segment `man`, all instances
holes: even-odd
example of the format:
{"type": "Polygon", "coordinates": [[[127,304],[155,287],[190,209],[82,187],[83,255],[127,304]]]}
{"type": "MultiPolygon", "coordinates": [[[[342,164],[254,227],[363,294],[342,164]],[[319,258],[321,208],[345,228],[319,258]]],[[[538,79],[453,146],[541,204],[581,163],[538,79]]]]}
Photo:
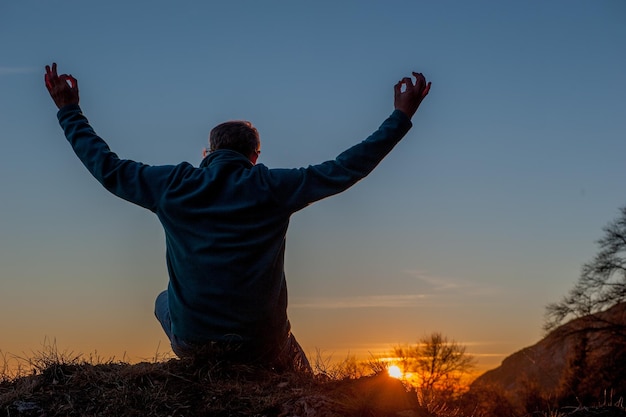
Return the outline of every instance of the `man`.
{"type": "Polygon", "coordinates": [[[210,133],[210,147],[198,169],[186,162],[169,166],[152,166],[119,158],[95,132],[81,112],[77,80],[69,74],[57,75],[57,65],[46,66],[45,84],[59,110],[57,116],[67,138],[79,158],[94,177],[113,194],[150,210],[157,215],[165,231],[169,288],[157,297],[155,313],[170,341],[173,350],[180,358],[207,354],[215,359],[265,365],[278,369],[310,369],[306,356],[291,333],[287,313],[287,291],[284,270],[285,238],[290,216],[315,201],[342,192],[370,173],[411,127],[410,120],[429,91],[430,85],[419,72],[403,79],[394,86],[394,112],[370,137],[342,153],[334,160],[300,169],[271,169],[256,163],[260,152],[259,132],[248,122],[238,121],[219,124],[210,133]]]}

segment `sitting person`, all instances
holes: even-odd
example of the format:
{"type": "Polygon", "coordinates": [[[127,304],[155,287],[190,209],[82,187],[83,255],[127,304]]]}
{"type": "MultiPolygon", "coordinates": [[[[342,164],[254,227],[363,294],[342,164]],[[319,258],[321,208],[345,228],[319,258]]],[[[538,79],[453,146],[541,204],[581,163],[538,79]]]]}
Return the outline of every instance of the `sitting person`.
{"type": "Polygon", "coordinates": [[[95,132],[79,107],[78,82],[72,75],[57,75],[57,65],[46,66],[45,85],[59,110],[57,116],[66,137],[78,157],[93,176],[110,192],[155,213],[164,228],[166,240],[166,258],[169,277],[168,288],[156,298],[155,313],[171,343],[172,351],[182,358],[201,354],[248,364],[258,364],[281,370],[310,370],[310,365],[302,349],[291,332],[287,312],[287,291],[284,267],[285,240],[290,216],[315,201],[342,192],[370,173],[410,129],[411,119],[431,87],[422,74],[413,73],[415,80],[406,76],[394,86],[394,112],[368,138],[338,155],[336,159],[298,169],[270,169],[257,162],[260,152],[259,134],[249,121],[232,121],[223,123],[210,130],[209,150],[198,168],[184,161],[176,165],[154,166],[119,158],[95,132]]]}

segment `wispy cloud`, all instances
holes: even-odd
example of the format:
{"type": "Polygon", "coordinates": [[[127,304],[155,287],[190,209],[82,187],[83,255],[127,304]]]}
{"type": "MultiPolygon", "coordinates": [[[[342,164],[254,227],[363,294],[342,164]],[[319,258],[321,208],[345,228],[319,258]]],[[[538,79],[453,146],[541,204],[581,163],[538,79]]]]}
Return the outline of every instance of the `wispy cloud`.
{"type": "Polygon", "coordinates": [[[306,309],[346,309],[369,308],[401,308],[422,306],[441,306],[458,302],[459,297],[470,297],[493,296],[502,292],[499,287],[484,285],[465,280],[431,275],[423,271],[417,270],[407,270],[403,272],[416,278],[420,283],[421,288],[402,294],[380,295],[363,295],[336,297],[292,297],[289,308],[306,309]]]}
{"type": "Polygon", "coordinates": [[[0,66],[0,76],[16,75],[23,74],[27,74],[36,73],[36,72],[41,70],[41,69],[33,67],[16,67],[0,66]]]}
{"type": "Polygon", "coordinates": [[[324,309],[343,309],[366,308],[395,308],[408,307],[416,305],[421,301],[427,299],[429,296],[425,294],[404,294],[400,295],[381,295],[359,296],[337,297],[309,298],[291,299],[290,308],[324,309]]]}
{"type": "Polygon", "coordinates": [[[423,283],[427,287],[428,291],[438,294],[460,294],[466,296],[480,296],[495,295],[501,292],[500,288],[496,286],[490,286],[462,279],[438,276],[432,275],[425,271],[419,270],[406,270],[405,272],[423,283]]]}

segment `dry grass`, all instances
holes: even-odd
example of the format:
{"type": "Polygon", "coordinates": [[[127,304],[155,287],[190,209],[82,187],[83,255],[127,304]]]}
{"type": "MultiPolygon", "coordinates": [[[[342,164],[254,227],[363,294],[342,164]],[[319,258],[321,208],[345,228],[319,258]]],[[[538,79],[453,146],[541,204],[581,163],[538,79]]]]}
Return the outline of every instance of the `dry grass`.
{"type": "MultiPolygon", "coordinates": [[[[506,417],[481,413],[443,402],[424,402],[417,393],[386,375],[384,364],[373,359],[363,364],[350,355],[338,363],[318,352],[313,361],[315,374],[277,373],[269,370],[225,363],[200,363],[189,360],[168,359],[155,355],[154,362],[145,362],[132,365],[111,359],[103,359],[97,355],[84,356],[70,352],[59,352],[53,342],[28,358],[0,353],[0,417],[92,417],[118,416],[133,417],[237,416],[376,417],[399,416],[412,417],[506,417]]],[[[626,417],[621,398],[614,401],[609,392],[604,402],[595,407],[583,407],[537,412],[527,415],[541,417],[626,417]]]]}
{"type": "Polygon", "coordinates": [[[225,363],[198,363],[191,360],[170,359],[166,361],[146,362],[132,365],[112,360],[103,360],[93,355],[87,358],[68,352],[59,352],[52,344],[30,358],[19,358],[0,355],[2,375],[0,379],[0,417],[29,416],[45,417],[64,416],[140,416],[144,417],[223,416],[376,416],[399,415],[420,417],[427,415],[400,382],[383,375],[350,379],[334,379],[327,375],[317,374],[277,373],[269,370],[225,363]],[[9,374],[9,362],[21,361],[22,365],[18,373],[9,374]]]}

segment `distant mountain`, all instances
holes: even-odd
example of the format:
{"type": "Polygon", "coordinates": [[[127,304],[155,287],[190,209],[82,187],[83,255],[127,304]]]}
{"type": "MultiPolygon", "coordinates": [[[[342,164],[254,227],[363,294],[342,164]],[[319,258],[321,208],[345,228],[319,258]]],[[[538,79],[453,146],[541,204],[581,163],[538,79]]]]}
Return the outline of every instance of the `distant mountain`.
{"type": "Polygon", "coordinates": [[[590,405],[606,398],[607,402],[616,401],[621,397],[626,399],[626,303],[620,303],[605,311],[573,320],[557,328],[536,344],[513,354],[505,359],[500,366],[483,374],[472,383],[470,393],[484,398],[484,393],[489,392],[499,395],[509,403],[514,409],[525,412],[532,412],[535,405],[539,406],[590,405]]]}

